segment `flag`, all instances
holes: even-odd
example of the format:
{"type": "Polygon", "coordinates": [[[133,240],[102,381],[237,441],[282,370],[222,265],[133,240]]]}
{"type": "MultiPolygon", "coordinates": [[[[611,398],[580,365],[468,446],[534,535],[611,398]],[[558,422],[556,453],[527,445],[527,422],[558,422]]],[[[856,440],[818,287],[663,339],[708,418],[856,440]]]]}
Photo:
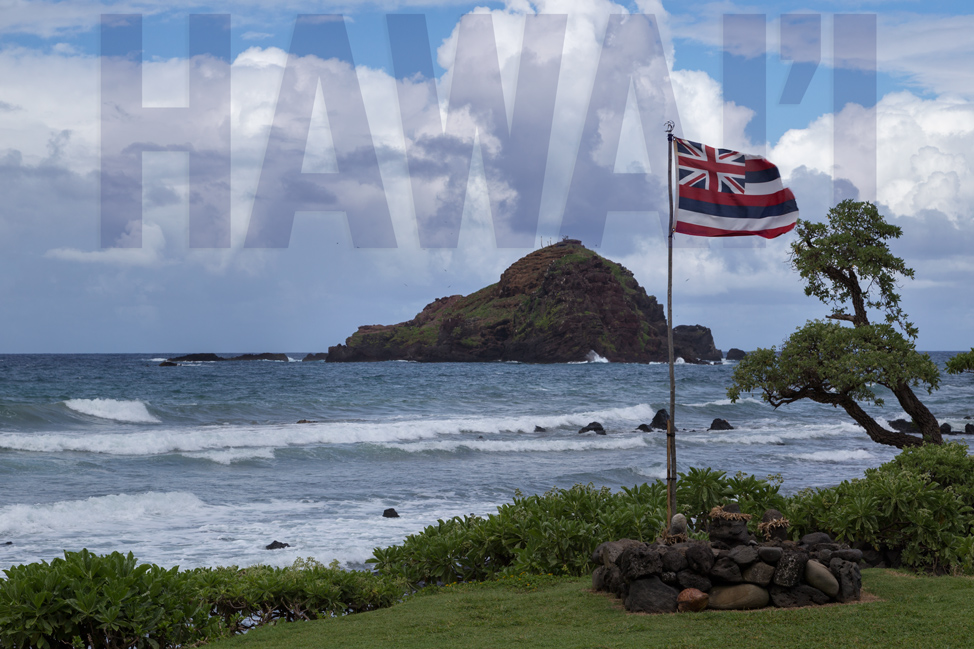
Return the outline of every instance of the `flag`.
{"type": "Polygon", "coordinates": [[[753,235],[774,238],[793,229],[799,214],[793,193],[783,185],[777,167],[762,157],[703,145],[676,137],[678,180],[677,191],[678,197],[674,232],[692,235],[713,237],[753,235]]]}

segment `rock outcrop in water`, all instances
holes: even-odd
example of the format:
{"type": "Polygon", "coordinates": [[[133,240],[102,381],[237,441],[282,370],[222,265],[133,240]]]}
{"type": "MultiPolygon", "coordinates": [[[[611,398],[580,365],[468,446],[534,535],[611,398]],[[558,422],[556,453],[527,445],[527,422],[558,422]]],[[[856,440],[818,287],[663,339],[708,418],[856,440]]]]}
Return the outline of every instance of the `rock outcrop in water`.
{"type": "MultiPolygon", "coordinates": [[[[343,344],[328,348],[327,362],[406,360],[430,362],[513,361],[536,363],[559,363],[585,360],[592,351],[612,362],[656,362],[667,360],[666,323],[662,306],[640,286],[629,270],[583,247],[579,241],[566,240],[528,254],[508,268],[497,283],[467,296],[457,295],[436,299],[412,320],[400,324],[363,326],[343,344]]],[[[722,353],[715,348],[710,329],[696,325],[674,328],[674,352],[688,362],[719,361],[722,353]]]]}

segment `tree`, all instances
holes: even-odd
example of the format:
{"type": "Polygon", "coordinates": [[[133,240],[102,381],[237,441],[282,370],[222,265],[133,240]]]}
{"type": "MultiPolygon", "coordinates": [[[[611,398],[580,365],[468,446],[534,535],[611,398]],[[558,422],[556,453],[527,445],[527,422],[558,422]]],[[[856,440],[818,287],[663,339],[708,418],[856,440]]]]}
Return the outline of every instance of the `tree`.
{"type": "Polygon", "coordinates": [[[805,282],[805,293],[834,307],[829,319],[809,321],[783,342],[779,353],[774,347],[749,354],[737,365],[727,394],[735,403],[742,392],[761,391],[764,400],[776,408],[805,398],[843,408],[867,433],[873,441],[901,448],[929,443],[942,443],[938,422],[912,390],[923,385],[929,393],[939,385],[939,371],[928,355],[917,352],[914,343],[918,331],[902,310],[896,284],[898,276],[913,278],[913,271],[888,250],[887,240],[901,237],[902,229],[886,222],[872,203],[844,200],[829,211],[826,223],[815,223],[799,220],[796,229],[799,238],[791,244],[791,264],[805,282]],[[860,405],[861,401],[883,406],[883,399],[872,391],[873,384],[888,388],[919,430],[922,436],[888,430],[879,425],[860,405]],[[877,324],[870,323],[869,310],[881,312],[885,321],[877,324]]]}
{"type": "Polygon", "coordinates": [[[970,352],[958,354],[947,361],[946,366],[946,371],[951,374],[959,374],[963,372],[970,372],[974,373],[974,347],[970,352]]]}

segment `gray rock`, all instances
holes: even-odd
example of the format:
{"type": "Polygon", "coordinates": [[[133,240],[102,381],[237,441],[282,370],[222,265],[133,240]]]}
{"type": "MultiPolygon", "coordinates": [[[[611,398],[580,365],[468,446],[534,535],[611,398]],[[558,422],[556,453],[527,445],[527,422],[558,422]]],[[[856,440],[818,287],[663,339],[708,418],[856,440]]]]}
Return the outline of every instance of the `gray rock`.
{"type": "Polygon", "coordinates": [[[724,557],[717,560],[710,572],[710,576],[720,581],[735,583],[743,581],[742,573],[738,564],[728,557],[724,557]]]}
{"type": "Polygon", "coordinates": [[[826,548],[824,549],[820,549],[810,553],[811,557],[816,560],[827,566],[833,554],[832,550],[826,548]]]}
{"type": "Polygon", "coordinates": [[[783,553],[783,548],[772,546],[759,546],[758,551],[759,558],[766,563],[772,564],[773,565],[778,563],[783,553]]]}
{"type": "Polygon", "coordinates": [[[577,433],[582,434],[588,432],[594,432],[600,435],[606,435],[603,425],[599,422],[595,421],[580,429],[577,433]]]}
{"type": "Polygon", "coordinates": [[[715,418],[712,422],[708,430],[713,431],[721,431],[734,430],[734,428],[727,420],[719,418],[715,418]]]}
{"type": "Polygon", "coordinates": [[[632,546],[623,551],[619,558],[618,563],[625,580],[631,582],[654,575],[659,575],[662,571],[662,561],[659,551],[647,545],[632,546]]]}
{"type": "MultiPolygon", "coordinates": [[[[710,541],[723,543],[730,547],[737,545],[749,543],[750,538],[746,520],[731,520],[720,518],[714,518],[709,521],[708,533],[710,541]]],[[[723,507],[724,511],[728,513],[740,513],[740,507],[734,502],[723,507]]]]}
{"type": "Polygon", "coordinates": [[[644,545],[639,541],[628,539],[619,539],[621,540],[604,543],[601,545],[602,549],[601,555],[603,564],[607,566],[616,564],[623,551],[630,547],[644,545]]]}
{"type": "Polygon", "coordinates": [[[688,562],[683,551],[671,546],[662,553],[662,562],[663,570],[676,573],[688,568],[688,562]]]}
{"type": "Polygon", "coordinates": [[[712,587],[712,583],[710,579],[692,570],[688,569],[677,573],[677,580],[680,586],[685,589],[696,589],[705,592],[709,592],[712,587]]]}
{"type": "Polygon", "coordinates": [[[667,409],[660,409],[655,414],[650,426],[651,428],[661,430],[667,430],[669,415],[667,409]]]}
{"type": "Polygon", "coordinates": [[[827,533],[821,532],[814,532],[805,535],[800,539],[800,544],[806,546],[810,546],[825,543],[831,543],[833,542],[831,538],[827,533]]]}
{"type": "Polygon", "coordinates": [[[837,558],[833,558],[829,566],[830,571],[837,580],[839,584],[839,589],[835,598],[840,602],[856,601],[860,599],[861,595],[861,572],[858,564],[837,558]]]}
{"type": "Polygon", "coordinates": [[[826,566],[816,560],[809,560],[805,566],[805,580],[808,584],[829,596],[829,598],[835,598],[839,591],[839,583],[836,578],[826,566]]]}
{"type": "Polygon", "coordinates": [[[626,583],[622,576],[621,570],[614,564],[605,567],[605,571],[603,579],[604,590],[612,593],[621,598],[624,596],[626,583]]]}
{"type": "Polygon", "coordinates": [[[687,521],[684,515],[679,513],[672,516],[669,532],[670,535],[678,535],[687,533],[687,521]]]}
{"type": "MultiPolygon", "coordinates": [[[[767,528],[766,537],[769,540],[785,541],[787,538],[787,526],[781,525],[777,525],[767,528]]],[[[762,517],[762,523],[767,524],[777,520],[784,519],[784,515],[780,511],[773,508],[769,508],[764,513],[762,517]]]]}
{"type": "Polygon", "coordinates": [[[746,566],[755,563],[758,559],[758,551],[755,546],[747,545],[734,546],[729,552],[727,556],[740,566],[746,566]]]}
{"type": "Polygon", "coordinates": [[[656,576],[631,582],[629,586],[629,592],[625,600],[625,609],[632,612],[659,613],[669,613],[677,611],[677,599],[680,592],[665,584],[656,576]]]}
{"type": "Polygon", "coordinates": [[[607,569],[604,565],[600,565],[592,572],[592,589],[597,592],[606,590],[605,585],[605,577],[607,569]]]}
{"type": "Polygon", "coordinates": [[[709,608],[721,610],[737,610],[762,608],[768,605],[769,599],[768,591],[754,584],[738,584],[740,585],[714,587],[709,594],[709,608]]]}
{"type": "Polygon", "coordinates": [[[676,572],[665,571],[660,574],[660,578],[663,583],[673,586],[678,586],[678,580],[676,572]]]}
{"type": "Polygon", "coordinates": [[[787,588],[773,585],[769,590],[772,603],[777,607],[784,608],[792,608],[809,606],[814,605],[821,605],[829,602],[830,600],[826,594],[807,584],[800,584],[793,587],[787,588]]]}
{"type": "Polygon", "coordinates": [[[762,586],[768,586],[773,578],[775,571],[775,567],[766,563],[760,561],[755,563],[743,570],[742,575],[744,581],[762,586]]]}
{"type": "Polygon", "coordinates": [[[688,546],[685,553],[689,568],[702,575],[709,574],[715,562],[715,559],[713,551],[709,544],[701,543],[693,543],[688,546]]]}
{"type": "Polygon", "coordinates": [[[808,559],[808,555],[800,551],[791,550],[784,552],[776,567],[773,579],[774,584],[785,587],[791,587],[797,585],[804,573],[805,564],[808,559]]]}
{"type": "Polygon", "coordinates": [[[852,562],[857,563],[863,559],[863,551],[859,549],[843,549],[835,551],[831,552],[830,564],[832,558],[836,558],[852,562]]]}

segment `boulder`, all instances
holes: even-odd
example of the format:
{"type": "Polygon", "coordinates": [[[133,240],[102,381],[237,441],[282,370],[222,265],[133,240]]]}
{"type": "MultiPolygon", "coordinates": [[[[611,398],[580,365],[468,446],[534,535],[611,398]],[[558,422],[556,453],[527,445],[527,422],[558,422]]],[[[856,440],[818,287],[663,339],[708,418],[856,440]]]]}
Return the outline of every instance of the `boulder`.
{"type": "Polygon", "coordinates": [[[675,572],[665,571],[660,574],[660,578],[662,582],[668,585],[675,587],[679,586],[677,575],[675,572]]]}
{"type": "Polygon", "coordinates": [[[677,513],[672,517],[668,535],[674,536],[687,534],[688,525],[685,515],[677,513]]]}
{"type": "Polygon", "coordinates": [[[729,552],[727,556],[740,566],[746,566],[755,563],[758,559],[758,552],[757,547],[749,545],[740,545],[732,548],[729,552]]]}
{"type": "Polygon", "coordinates": [[[665,571],[677,573],[688,568],[688,562],[683,552],[671,546],[663,551],[661,555],[663,570],[665,571]]]}
{"type": "Polygon", "coordinates": [[[840,602],[856,601],[860,599],[861,593],[861,572],[858,564],[837,558],[833,558],[829,565],[829,570],[838,582],[839,586],[835,599],[840,602]]]}
{"type": "Polygon", "coordinates": [[[737,348],[731,348],[726,354],[725,359],[733,361],[737,361],[742,360],[746,356],[746,352],[743,351],[737,348]]]}
{"type": "Polygon", "coordinates": [[[799,543],[804,546],[816,546],[822,544],[829,544],[833,542],[831,538],[827,533],[821,532],[814,532],[805,535],[800,539],[799,543]]]}
{"type": "Polygon", "coordinates": [[[719,418],[715,418],[712,422],[708,430],[713,431],[720,431],[733,430],[734,428],[727,420],[719,418]]]}
{"type": "Polygon", "coordinates": [[[694,588],[686,588],[680,592],[677,598],[677,607],[679,612],[698,612],[707,608],[709,601],[709,595],[706,593],[694,588]]]}
{"type": "Polygon", "coordinates": [[[750,537],[747,527],[748,516],[742,514],[739,505],[731,503],[721,508],[716,514],[711,515],[708,527],[709,538],[712,543],[721,542],[730,547],[748,543],[750,537]]]}
{"type": "Polygon", "coordinates": [[[775,572],[775,567],[766,563],[759,561],[749,566],[742,571],[743,581],[765,587],[770,584],[775,572]]]}
{"type": "Polygon", "coordinates": [[[597,592],[606,590],[605,585],[605,578],[607,570],[606,566],[600,565],[592,572],[592,589],[597,592]]]}
{"type": "Polygon", "coordinates": [[[679,591],[665,584],[658,577],[653,576],[633,581],[629,584],[629,591],[625,601],[625,609],[631,612],[660,613],[672,613],[678,610],[677,600],[679,591]]]}
{"type": "Polygon", "coordinates": [[[783,549],[781,547],[769,546],[759,546],[758,553],[760,560],[766,563],[774,565],[778,563],[783,553],[783,549]]]}
{"type": "Polygon", "coordinates": [[[831,559],[833,552],[832,550],[826,548],[817,550],[810,553],[810,558],[819,562],[823,565],[828,565],[831,559]]]}
{"type": "Polygon", "coordinates": [[[974,435],[974,424],[967,423],[966,425],[965,423],[965,434],[970,435],[974,435]]]}
{"type": "Polygon", "coordinates": [[[663,430],[667,430],[667,427],[669,419],[669,412],[665,409],[661,409],[656,412],[650,425],[651,429],[663,430]]]}
{"type": "Polygon", "coordinates": [[[830,600],[826,594],[807,584],[799,584],[793,587],[783,587],[774,585],[769,589],[771,600],[775,607],[784,608],[794,608],[815,605],[827,604],[830,600]]]}
{"type": "Polygon", "coordinates": [[[606,433],[601,423],[596,421],[590,423],[586,426],[580,429],[578,432],[580,434],[588,432],[594,432],[600,435],[605,435],[606,433]]]}
{"type": "Polygon", "coordinates": [[[769,603],[769,592],[759,586],[752,584],[738,584],[740,585],[714,587],[709,594],[709,608],[721,610],[739,610],[763,608],[769,603]]]}
{"type": "Polygon", "coordinates": [[[636,427],[636,430],[643,432],[652,432],[653,430],[650,426],[650,425],[643,423],[636,427]]]}
{"type": "Polygon", "coordinates": [[[283,543],[276,540],[264,547],[268,550],[273,550],[285,548],[291,546],[287,543],[283,543]]]}
{"type": "Polygon", "coordinates": [[[389,508],[384,510],[382,516],[386,518],[396,518],[400,517],[397,511],[393,508],[389,508]]]}
{"type": "Polygon", "coordinates": [[[919,429],[912,421],[908,421],[904,419],[897,419],[889,421],[889,427],[897,432],[916,434],[920,433],[919,429]]]}
{"type": "Polygon", "coordinates": [[[777,563],[773,580],[774,584],[788,588],[797,585],[804,574],[804,569],[809,557],[806,552],[794,550],[784,551],[781,558],[777,563]]]}
{"type": "Polygon", "coordinates": [[[629,547],[645,545],[639,541],[628,539],[619,539],[621,540],[603,543],[600,547],[602,548],[601,557],[602,563],[607,566],[613,565],[617,565],[621,554],[629,547]]]}
{"type": "Polygon", "coordinates": [[[769,508],[764,512],[761,522],[758,527],[759,531],[767,541],[783,541],[787,540],[788,521],[780,511],[773,508],[769,508]]]}
{"type": "Polygon", "coordinates": [[[728,557],[722,557],[717,560],[710,572],[710,576],[717,580],[726,582],[735,583],[743,581],[743,577],[741,571],[740,566],[728,557]]]}
{"type": "Polygon", "coordinates": [[[627,585],[618,566],[612,564],[605,566],[603,577],[604,590],[611,593],[622,599],[625,595],[627,585]]]}
{"type": "Polygon", "coordinates": [[[833,575],[828,567],[816,560],[809,560],[805,566],[805,581],[811,586],[826,594],[830,598],[835,598],[839,591],[839,582],[833,575]]]}
{"type": "Polygon", "coordinates": [[[302,362],[325,361],[327,360],[327,353],[323,352],[317,353],[308,353],[302,360],[302,362]]]}
{"type": "Polygon", "coordinates": [[[687,548],[685,554],[690,569],[702,575],[709,574],[715,562],[713,551],[709,544],[701,543],[692,543],[687,548]]]}
{"type": "Polygon", "coordinates": [[[677,581],[682,588],[686,589],[693,588],[705,592],[709,592],[712,587],[712,583],[709,578],[690,569],[686,569],[677,573],[677,581]]]}
{"type": "Polygon", "coordinates": [[[651,546],[642,544],[635,546],[631,546],[623,551],[617,562],[625,579],[630,582],[659,574],[663,572],[660,552],[651,546]]]}
{"type": "MultiPolygon", "coordinates": [[[[863,551],[859,549],[842,549],[831,552],[831,558],[836,558],[852,562],[857,563],[863,559],[863,551]]],[[[830,562],[825,564],[829,565],[830,562]]]]}
{"type": "Polygon", "coordinates": [[[941,435],[949,435],[953,434],[951,425],[947,423],[943,423],[940,427],[940,431],[941,435]]]}

